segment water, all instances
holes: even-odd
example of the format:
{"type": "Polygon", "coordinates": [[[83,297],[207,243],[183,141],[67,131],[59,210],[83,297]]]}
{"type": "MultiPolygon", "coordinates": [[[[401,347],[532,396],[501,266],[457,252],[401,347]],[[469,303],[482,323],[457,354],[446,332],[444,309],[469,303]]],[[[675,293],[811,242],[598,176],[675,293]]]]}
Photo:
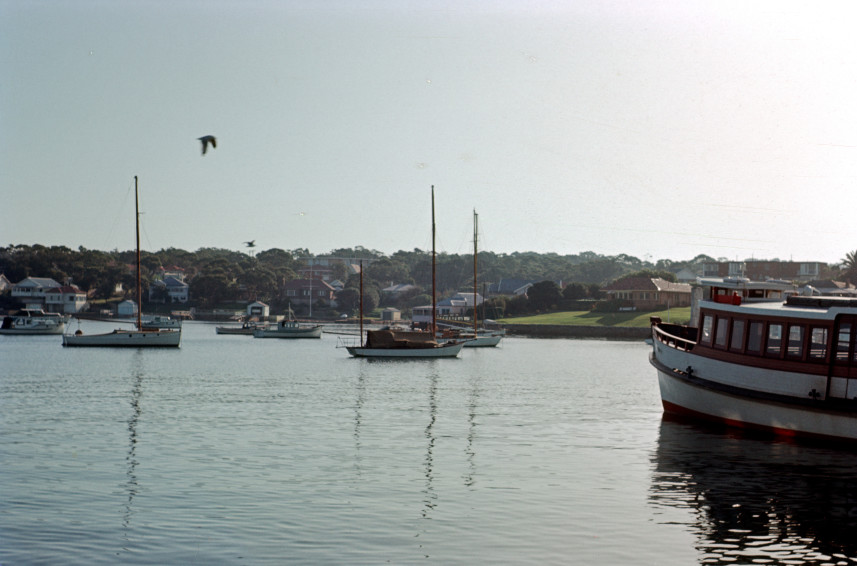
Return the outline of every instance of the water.
{"type": "Polygon", "coordinates": [[[0,564],[570,564],[854,564],[857,479],[854,454],[738,437],[662,420],[654,370],[647,364],[648,347],[639,342],[506,338],[499,349],[465,349],[460,359],[382,362],[349,358],[333,338],[291,341],[215,335],[212,325],[187,323],[181,350],[63,349],[58,337],[0,337],[0,564]]]}

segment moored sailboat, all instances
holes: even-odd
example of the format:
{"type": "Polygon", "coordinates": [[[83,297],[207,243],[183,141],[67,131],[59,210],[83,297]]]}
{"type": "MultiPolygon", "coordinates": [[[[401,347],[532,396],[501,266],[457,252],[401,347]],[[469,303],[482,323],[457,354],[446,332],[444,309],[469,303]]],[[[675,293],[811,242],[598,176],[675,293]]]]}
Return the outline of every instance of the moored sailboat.
{"type": "MultiPolygon", "coordinates": [[[[432,322],[429,332],[391,329],[367,330],[365,342],[358,346],[346,346],[347,351],[354,357],[407,359],[408,358],[437,358],[458,357],[464,343],[456,340],[439,343],[436,337],[437,327],[436,314],[437,310],[436,291],[436,268],[434,187],[432,186],[431,196],[432,200],[432,322]]],[[[363,270],[361,261],[360,272],[360,339],[363,340],[363,270]]]]}
{"type": "Polygon", "coordinates": [[[135,212],[136,234],[136,283],[137,303],[136,330],[117,329],[109,333],[91,334],[86,334],[79,330],[72,334],[63,334],[62,346],[75,347],[179,347],[181,342],[181,328],[175,329],[145,329],[141,317],[142,293],[139,212],[138,179],[135,175],[135,212]]]}

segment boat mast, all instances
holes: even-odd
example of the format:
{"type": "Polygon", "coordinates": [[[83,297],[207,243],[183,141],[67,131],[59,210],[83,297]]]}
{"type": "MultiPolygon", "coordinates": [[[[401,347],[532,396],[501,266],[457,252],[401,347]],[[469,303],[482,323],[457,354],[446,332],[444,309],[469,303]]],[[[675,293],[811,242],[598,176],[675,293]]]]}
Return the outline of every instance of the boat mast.
{"type": "Polygon", "coordinates": [[[363,343],[363,260],[361,259],[359,263],[360,273],[359,281],[360,283],[359,311],[360,337],[360,343],[363,343]]]}
{"type": "Polygon", "coordinates": [[[474,257],[473,266],[474,270],[473,277],[473,322],[474,338],[477,333],[477,295],[477,252],[478,216],[474,208],[473,214],[474,234],[474,257]]]}
{"type": "Polygon", "coordinates": [[[138,184],[138,178],[135,174],[135,210],[136,232],[136,280],[137,302],[137,313],[136,322],[138,331],[142,331],[141,312],[142,307],[141,296],[141,263],[140,240],[139,211],[138,184]]]}
{"type": "Polygon", "coordinates": [[[436,337],[437,328],[436,319],[437,310],[436,291],[436,262],[435,239],[436,232],[435,219],[434,188],[432,184],[431,189],[432,206],[431,204],[432,216],[432,322],[431,327],[432,337],[436,337]]]}

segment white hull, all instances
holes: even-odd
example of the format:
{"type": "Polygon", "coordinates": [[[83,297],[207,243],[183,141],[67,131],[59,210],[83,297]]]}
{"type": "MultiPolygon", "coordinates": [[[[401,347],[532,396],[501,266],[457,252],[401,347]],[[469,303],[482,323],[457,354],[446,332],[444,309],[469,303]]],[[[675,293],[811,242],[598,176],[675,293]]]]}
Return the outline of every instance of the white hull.
{"type": "Polygon", "coordinates": [[[45,326],[41,327],[37,326],[6,329],[0,329],[0,335],[55,335],[62,334],[64,329],[64,324],[60,324],[56,326],[45,326]]]}
{"type": "Polygon", "coordinates": [[[499,336],[479,336],[476,338],[464,339],[468,340],[464,343],[464,347],[496,347],[499,343],[503,337],[498,335],[499,336]]]}
{"type": "MultiPolygon", "coordinates": [[[[857,416],[853,413],[779,401],[761,396],[757,397],[732,393],[691,381],[685,374],[656,365],[661,397],[665,412],[716,422],[733,427],[762,430],[786,436],[824,437],[834,439],[857,440],[857,416]]],[[[740,371],[740,366],[736,366],[736,371],[740,371]]]]}
{"type": "Polygon", "coordinates": [[[463,343],[444,345],[432,348],[369,348],[357,346],[347,346],[346,348],[350,355],[355,357],[378,358],[404,359],[429,358],[437,358],[456,357],[460,354],[463,343]]]}
{"type": "Polygon", "coordinates": [[[257,338],[281,338],[288,339],[311,338],[321,338],[323,326],[316,326],[305,328],[282,328],[267,330],[269,329],[258,329],[253,332],[253,336],[257,338]]]}
{"type": "Polygon", "coordinates": [[[117,330],[106,334],[63,334],[63,346],[74,347],[179,347],[181,340],[181,331],[174,330],[160,331],[117,330]]]}
{"type": "Polygon", "coordinates": [[[24,314],[3,317],[0,326],[0,335],[51,335],[62,334],[65,327],[65,320],[61,315],[55,314],[46,314],[41,311],[35,313],[26,310],[24,314]]]}

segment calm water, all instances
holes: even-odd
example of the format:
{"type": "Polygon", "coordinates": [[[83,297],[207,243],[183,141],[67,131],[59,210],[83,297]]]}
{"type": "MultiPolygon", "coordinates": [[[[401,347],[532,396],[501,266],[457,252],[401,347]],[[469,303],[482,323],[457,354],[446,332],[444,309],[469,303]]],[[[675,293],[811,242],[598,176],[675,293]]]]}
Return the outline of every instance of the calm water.
{"type": "Polygon", "coordinates": [[[330,334],[321,340],[287,341],[216,335],[212,325],[186,324],[182,348],[176,351],[63,349],[59,337],[0,337],[0,564],[513,564],[856,564],[857,455],[722,434],[662,420],[654,370],[648,365],[645,343],[507,338],[498,350],[465,350],[457,360],[377,362],[349,358],[330,334]]]}

